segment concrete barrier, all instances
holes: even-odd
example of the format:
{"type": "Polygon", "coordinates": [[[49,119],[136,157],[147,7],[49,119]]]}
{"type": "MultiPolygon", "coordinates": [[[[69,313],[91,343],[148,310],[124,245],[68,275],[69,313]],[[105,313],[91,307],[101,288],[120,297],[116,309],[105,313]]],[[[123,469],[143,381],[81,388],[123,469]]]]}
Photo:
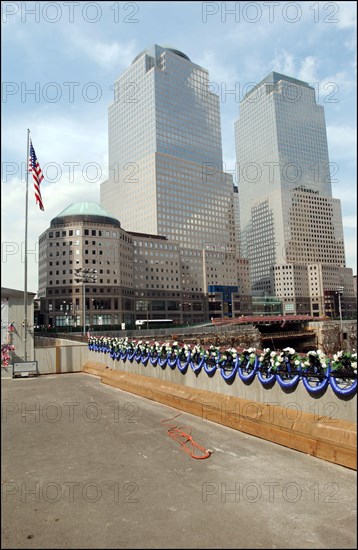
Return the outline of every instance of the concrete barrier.
{"type": "Polygon", "coordinates": [[[244,383],[237,375],[232,383],[225,382],[218,369],[211,377],[207,375],[203,369],[198,375],[189,367],[184,375],[177,368],[172,369],[168,366],[162,368],[158,365],[153,367],[149,361],[146,366],[141,363],[111,359],[110,354],[98,353],[91,351],[88,356],[90,361],[96,361],[104,364],[112,369],[137,374],[194,388],[222,394],[223,398],[227,395],[238,397],[251,401],[271,405],[276,405],[282,407],[285,415],[289,414],[298,417],[304,412],[312,414],[316,419],[323,418],[331,418],[333,423],[336,420],[344,420],[356,422],[357,414],[357,401],[356,396],[346,400],[339,398],[329,386],[324,394],[318,397],[307,392],[301,380],[294,390],[283,390],[277,382],[270,388],[265,388],[256,376],[250,383],[244,383]]]}
{"type": "Polygon", "coordinates": [[[85,373],[99,376],[103,383],[167,405],[229,427],[346,467],[356,469],[357,460],[356,445],[356,422],[326,417],[318,417],[314,414],[303,412],[298,416],[296,411],[276,405],[265,403],[183,385],[168,381],[111,368],[104,363],[89,361],[82,367],[85,373]]]}
{"type": "Polygon", "coordinates": [[[48,346],[40,348],[35,348],[34,355],[35,360],[38,362],[38,368],[39,374],[56,374],[72,372],[82,372],[82,366],[89,358],[89,352],[87,344],[76,343],[65,341],[58,340],[60,341],[54,341],[52,347],[48,346]]]}
{"type": "Polygon", "coordinates": [[[2,366],[1,369],[1,378],[12,378],[13,372],[13,366],[11,365],[7,366],[2,366]]]}
{"type": "Polygon", "coordinates": [[[299,418],[303,412],[312,414],[316,420],[324,418],[332,423],[339,420],[344,420],[356,423],[357,413],[357,400],[356,396],[344,399],[336,395],[329,385],[325,392],[318,397],[309,393],[300,380],[294,391],[283,390],[276,381],[274,387],[264,388],[256,376],[250,383],[244,383],[237,375],[232,383],[225,381],[218,370],[210,377],[203,371],[196,375],[191,368],[184,374],[176,368],[153,366],[148,362],[147,366],[135,361],[119,361],[111,359],[109,354],[99,353],[89,350],[86,344],[63,345],[63,341],[57,341],[57,345],[52,347],[36,348],[34,358],[38,363],[39,374],[55,374],[81,371],[84,364],[94,360],[99,362],[114,370],[119,370],[169,382],[173,382],[184,386],[221,394],[223,398],[223,407],[225,403],[224,398],[228,395],[245,399],[249,401],[278,406],[283,408],[283,414],[299,418]]]}

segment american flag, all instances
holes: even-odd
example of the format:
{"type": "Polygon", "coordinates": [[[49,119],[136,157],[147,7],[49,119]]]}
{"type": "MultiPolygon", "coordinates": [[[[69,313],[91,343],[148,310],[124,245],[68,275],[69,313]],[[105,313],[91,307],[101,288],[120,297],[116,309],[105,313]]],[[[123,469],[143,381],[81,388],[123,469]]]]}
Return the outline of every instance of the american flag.
{"type": "Polygon", "coordinates": [[[30,139],[30,145],[29,166],[28,171],[33,175],[34,184],[36,203],[43,212],[44,208],[41,195],[40,186],[41,183],[44,178],[34,149],[30,139]]]}

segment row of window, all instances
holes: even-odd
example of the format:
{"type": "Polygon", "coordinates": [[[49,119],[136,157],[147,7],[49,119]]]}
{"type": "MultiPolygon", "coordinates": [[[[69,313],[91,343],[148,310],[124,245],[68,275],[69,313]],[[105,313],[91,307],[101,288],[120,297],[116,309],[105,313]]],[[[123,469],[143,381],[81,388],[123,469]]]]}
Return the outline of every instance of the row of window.
{"type": "Polygon", "coordinates": [[[113,238],[117,238],[120,236],[126,241],[132,243],[131,238],[121,234],[118,236],[118,232],[114,231],[111,232],[107,230],[83,229],[83,234],[80,229],[74,229],[76,230],[70,229],[72,230],[53,231],[49,231],[48,238],[55,238],[71,236],[79,236],[82,234],[87,236],[91,235],[92,236],[97,236],[108,237],[112,236],[113,238]]]}
{"type": "MultiPolygon", "coordinates": [[[[50,286],[57,285],[61,285],[59,284],[66,285],[70,285],[74,284],[74,280],[70,279],[69,280],[63,279],[61,284],[59,280],[52,281],[54,280],[50,280],[49,283],[50,286]]],[[[104,283],[104,279],[100,279],[97,281],[101,284],[118,284],[117,278],[112,281],[109,279],[106,280],[106,283],[104,283]]],[[[77,288],[76,287],[75,292],[79,292],[79,289],[77,288]]]]}

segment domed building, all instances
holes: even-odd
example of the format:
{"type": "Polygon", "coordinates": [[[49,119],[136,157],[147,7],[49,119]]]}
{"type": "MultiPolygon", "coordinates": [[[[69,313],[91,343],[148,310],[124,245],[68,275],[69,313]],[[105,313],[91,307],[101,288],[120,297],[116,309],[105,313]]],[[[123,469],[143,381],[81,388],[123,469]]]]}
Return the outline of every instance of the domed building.
{"type": "Polygon", "coordinates": [[[39,297],[42,303],[42,311],[45,317],[47,326],[60,327],[83,326],[84,310],[86,311],[86,325],[118,325],[120,321],[119,312],[127,310],[127,316],[122,314],[121,322],[131,323],[133,319],[133,248],[132,237],[123,230],[119,221],[96,202],[78,202],[70,205],[52,220],[49,228],[39,238],[39,297]]]}

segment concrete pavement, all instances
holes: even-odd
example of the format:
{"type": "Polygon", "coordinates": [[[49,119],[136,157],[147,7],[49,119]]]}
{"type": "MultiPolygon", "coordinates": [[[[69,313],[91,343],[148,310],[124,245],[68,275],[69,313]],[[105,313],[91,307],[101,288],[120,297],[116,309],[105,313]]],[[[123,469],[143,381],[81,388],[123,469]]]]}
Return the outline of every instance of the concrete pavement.
{"type": "Polygon", "coordinates": [[[44,376],[32,379],[2,379],[2,548],[356,548],[356,472],[184,413],[171,408],[101,384],[98,378],[81,373],[44,376]],[[193,460],[168,434],[168,428],[180,425],[201,446],[214,450],[209,459],[193,460]]]}

